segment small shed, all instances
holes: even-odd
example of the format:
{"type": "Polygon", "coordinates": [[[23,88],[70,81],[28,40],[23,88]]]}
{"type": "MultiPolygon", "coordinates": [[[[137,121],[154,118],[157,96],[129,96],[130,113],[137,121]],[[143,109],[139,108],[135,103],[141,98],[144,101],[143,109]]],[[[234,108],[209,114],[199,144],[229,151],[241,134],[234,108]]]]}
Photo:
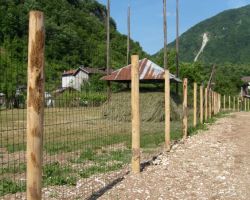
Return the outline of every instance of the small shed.
{"type": "Polygon", "coordinates": [[[81,87],[83,83],[88,81],[91,75],[98,74],[104,74],[106,73],[102,70],[96,68],[84,67],[82,67],[82,66],[75,70],[71,70],[65,71],[64,72],[62,75],[62,88],[73,88],[79,91],[81,90],[81,87]]]}
{"type": "MultiPolygon", "coordinates": [[[[155,82],[163,82],[164,80],[164,68],[161,67],[150,60],[146,58],[145,58],[139,61],[139,72],[140,82],[150,83],[155,82]]],[[[131,81],[131,64],[127,66],[126,66],[114,71],[109,75],[107,75],[101,78],[101,80],[102,80],[127,83],[131,81]]],[[[174,75],[170,73],[170,81],[179,83],[182,82],[181,80],[174,75]]]]}

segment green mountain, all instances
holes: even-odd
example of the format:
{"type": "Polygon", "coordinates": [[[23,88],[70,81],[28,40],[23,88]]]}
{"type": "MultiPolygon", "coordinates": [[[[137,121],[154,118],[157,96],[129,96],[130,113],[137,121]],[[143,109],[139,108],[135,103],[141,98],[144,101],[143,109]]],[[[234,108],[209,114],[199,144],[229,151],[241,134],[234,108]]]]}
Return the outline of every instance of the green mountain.
{"type": "MultiPolygon", "coordinates": [[[[208,40],[204,48],[203,52],[199,56],[198,60],[206,63],[223,63],[227,62],[232,63],[250,63],[250,5],[241,8],[228,10],[221,13],[196,25],[181,35],[180,40],[180,57],[181,61],[188,62],[193,62],[198,53],[201,48],[203,41],[208,40]]],[[[175,41],[168,46],[174,47],[175,41]]]]}
{"type": "MultiPolygon", "coordinates": [[[[1,1],[0,6],[0,85],[0,92],[10,91],[12,87],[15,92],[16,85],[24,85],[26,80],[27,56],[28,24],[28,14],[30,10],[39,10],[44,12],[45,16],[46,40],[46,80],[47,86],[54,88],[59,86],[62,72],[69,69],[76,68],[80,65],[91,67],[106,67],[106,7],[94,0],[13,0],[11,1],[1,1]]],[[[111,67],[116,68],[126,64],[126,43],[127,37],[117,32],[115,20],[111,19],[111,67]]],[[[131,41],[131,49],[132,53],[137,53],[142,57],[146,55],[138,42],[131,41]]]]}

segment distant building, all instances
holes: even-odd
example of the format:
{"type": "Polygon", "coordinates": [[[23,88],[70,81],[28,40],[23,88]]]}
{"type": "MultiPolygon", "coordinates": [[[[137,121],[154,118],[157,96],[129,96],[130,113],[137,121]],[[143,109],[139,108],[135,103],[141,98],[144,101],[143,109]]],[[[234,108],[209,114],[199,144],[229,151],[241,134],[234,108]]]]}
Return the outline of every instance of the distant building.
{"type": "Polygon", "coordinates": [[[249,93],[250,85],[250,76],[244,76],[246,77],[242,77],[241,79],[243,82],[241,93],[242,96],[244,97],[248,97],[249,98],[250,97],[249,93]]]}
{"type": "Polygon", "coordinates": [[[5,103],[5,94],[4,93],[0,93],[0,106],[4,105],[5,103]]]}
{"type": "MultiPolygon", "coordinates": [[[[164,77],[164,72],[165,74],[164,68],[161,67],[150,60],[146,58],[145,58],[139,61],[139,74],[140,82],[148,83],[157,82],[164,82],[165,78],[164,77]]],[[[102,80],[127,83],[131,82],[131,65],[129,65],[112,72],[110,75],[106,75],[100,79],[102,80]]],[[[173,82],[181,83],[182,81],[174,75],[170,73],[170,81],[173,82]]]]}
{"type": "Polygon", "coordinates": [[[98,74],[105,74],[105,71],[96,68],[84,67],[79,67],[78,69],[74,70],[64,71],[64,73],[62,75],[62,88],[71,88],[75,89],[79,91],[81,90],[81,86],[85,83],[88,82],[91,76],[91,75],[98,74]]]}

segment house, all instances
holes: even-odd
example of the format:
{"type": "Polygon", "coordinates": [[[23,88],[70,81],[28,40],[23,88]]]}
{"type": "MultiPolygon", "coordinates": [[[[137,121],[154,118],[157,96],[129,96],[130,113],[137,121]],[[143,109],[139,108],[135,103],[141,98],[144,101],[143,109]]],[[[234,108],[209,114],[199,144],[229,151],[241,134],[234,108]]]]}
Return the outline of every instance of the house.
{"type": "MultiPolygon", "coordinates": [[[[150,60],[146,58],[145,58],[139,61],[139,72],[140,82],[146,82],[144,83],[150,82],[148,83],[157,82],[162,82],[165,80],[164,77],[164,68],[161,67],[150,60]]],[[[115,71],[114,71],[109,75],[102,77],[101,80],[111,81],[118,82],[129,83],[131,80],[131,63],[130,65],[123,67],[115,71]]],[[[170,81],[179,83],[182,82],[179,78],[175,77],[175,75],[171,74],[170,75],[170,81]]]]}
{"type": "Polygon", "coordinates": [[[79,67],[78,69],[74,70],[64,71],[64,73],[62,75],[62,88],[71,88],[75,89],[79,91],[81,90],[81,86],[86,82],[88,82],[91,76],[91,75],[98,74],[105,74],[105,72],[103,70],[95,68],[85,67],[79,67]]]}
{"type": "Polygon", "coordinates": [[[243,83],[241,91],[241,95],[244,97],[250,98],[249,92],[250,86],[250,76],[244,76],[246,77],[242,77],[241,79],[243,83]]]}
{"type": "Polygon", "coordinates": [[[4,93],[0,93],[0,106],[4,105],[5,103],[5,94],[4,93]]]}

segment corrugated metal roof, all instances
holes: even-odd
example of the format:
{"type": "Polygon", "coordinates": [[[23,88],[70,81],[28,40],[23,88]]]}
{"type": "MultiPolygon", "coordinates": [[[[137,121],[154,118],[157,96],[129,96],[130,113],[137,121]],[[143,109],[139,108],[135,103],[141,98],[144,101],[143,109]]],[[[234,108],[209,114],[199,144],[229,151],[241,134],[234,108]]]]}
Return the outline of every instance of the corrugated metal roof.
{"type": "MultiPolygon", "coordinates": [[[[146,58],[145,58],[139,61],[139,72],[140,80],[148,81],[153,80],[164,80],[164,69],[153,62],[146,58]]],[[[115,71],[114,71],[109,75],[102,77],[101,80],[114,81],[130,81],[131,79],[131,63],[130,65],[123,67],[115,71]]],[[[173,80],[177,82],[182,82],[180,79],[175,77],[175,75],[171,74],[170,75],[170,80],[173,80]]]]}
{"type": "Polygon", "coordinates": [[[244,76],[246,77],[242,77],[241,80],[244,82],[250,82],[250,76],[244,76]]]}
{"type": "Polygon", "coordinates": [[[68,76],[70,75],[75,76],[79,71],[83,71],[88,74],[105,74],[105,71],[101,70],[97,68],[85,67],[79,67],[78,69],[74,70],[72,70],[64,71],[63,76],[68,76]]]}

